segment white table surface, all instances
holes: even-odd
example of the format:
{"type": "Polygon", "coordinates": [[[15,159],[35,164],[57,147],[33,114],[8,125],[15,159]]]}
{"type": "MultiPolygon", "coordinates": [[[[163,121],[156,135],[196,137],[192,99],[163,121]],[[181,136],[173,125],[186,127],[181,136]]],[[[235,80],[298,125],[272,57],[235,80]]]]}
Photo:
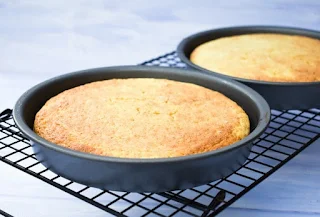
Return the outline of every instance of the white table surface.
{"type": "MultiPolygon", "coordinates": [[[[30,0],[26,1],[8,0],[0,0],[0,110],[12,107],[19,96],[30,87],[48,78],[71,71],[93,67],[135,64],[175,49],[179,41],[186,36],[195,32],[212,28],[227,26],[259,24],[286,25],[320,30],[320,1],[286,0],[257,1],[251,0],[229,1],[202,1],[184,0],[174,1],[169,0],[157,1],[109,1],[95,0],[91,1],[61,0],[56,1],[30,0]]],[[[320,141],[317,141],[295,158],[223,212],[218,216],[320,216],[320,157],[320,141]]],[[[32,217],[37,216],[108,216],[105,212],[1,162],[0,163],[0,208],[14,216],[32,217]]]]}

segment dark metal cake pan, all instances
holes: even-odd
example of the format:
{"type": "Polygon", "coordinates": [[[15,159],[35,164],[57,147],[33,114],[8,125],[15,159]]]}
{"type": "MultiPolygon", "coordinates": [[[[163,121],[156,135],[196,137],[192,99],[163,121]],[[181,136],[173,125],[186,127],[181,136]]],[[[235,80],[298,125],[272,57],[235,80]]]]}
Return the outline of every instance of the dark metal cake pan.
{"type": "Polygon", "coordinates": [[[53,78],[37,85],[26,92],[18,100],[13,111],[14,120],[17,126],[26,137],[30,139],[35,155],[40,162],[55,173],[73,181],[97,188],[109,190],[137,192],[160,192],[178,189],[184,189],[208,183],[226,176],[239,168],[247,159],[253,142],[266,128],[270,120],[270,109],[265,100],[256,92],[242,84],[231,80],[194,72],[195,71],[171,68],[136,66],[125,66],[123,67],[111,67],[91,69],[67,74],[53,78]],[[33,125],[36,114],[47,100],[65,90],[90,82],[116,78],[139,78],[137,77],[163,78],[197,84],[222,93],[239,104],[249,116],[251,127],[251,133],[243,139],[229,146],[213,151],[181,157],[150,159],[135,159],[101,156],[75,151],[52,143],[38,136],[33,130],[33,125]]]}
{"type": "Polygon", "coordinates": [[[316,82],[273,82],[253,80],[230,76],[207,70],[195,64],[190,61],[190,55],[195,48],[204,43],[219,38],[237,35],[257,33],[273,33],[305,36],[313,38],[320,39],[320,32],[316,31],[298,28],[275,26],[240,26],[238,27],[232,27],[216,29],[211,30],[198,33],[190,36],[181,41],[177,49],[177,54],[182,61],[190,68],[198,70],[200,72],[212,75],[217,75],[222,77],[236,80],[254,89],[264,97],[272,109],[284,110],[293,109],[299,109],[320,108],[320,81],[316,82]]]}

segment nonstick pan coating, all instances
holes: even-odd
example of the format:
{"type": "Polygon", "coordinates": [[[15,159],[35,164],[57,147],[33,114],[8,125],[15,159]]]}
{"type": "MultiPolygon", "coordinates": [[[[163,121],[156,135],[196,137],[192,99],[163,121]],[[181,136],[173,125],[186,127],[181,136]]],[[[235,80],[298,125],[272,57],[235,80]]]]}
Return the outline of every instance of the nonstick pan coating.
{"type": "Polygon", "coordinates": [[[43,82],[30,89],[20,97],[14,108],[13,115],[16,125],[30,140],[37,159],[48,168],[59,175],[76,182],[101,189],[134,192],[160,192],[178,189],[184,189],[208,183],[221,178],[231,173],[240,167],[248,157],[253,142],[266,128],[270,120],[270,108],[264,99],[254,91],[246,86],[234,81],[198,73],[190,70],[157,67],[135,66],[126,66],[124,67],[112,67],[92,69],[66,74],[43,82]],[[238,103],[246,112],[249,116],[251,125],[251,134],[244,139],[227,147],[214,151],[182,157],[151,159],[132,159],[101,156],[79,152],[56,145],[45,140],[32,131],[35,115],[48,99],[65,90],[90,82],[115,78],[131,78],[139,77],[162,78],[193,83],[219,91],[238,103]]]}
{"type": "Polygon", "coordinates": [[[291,83],[285,82],[273,82],[250,80],[221,74],[217,72],[213,72],[194,64],[190,60],[190,55],[195,48],[204,43],[218,38],[243,34],[260,33],[273,33],[308,36],[313,38],[320,39],[320,32],[297,28],[273,26],[241,26],[237,27],[234,27],[215,29],[198,33],[185,38],[178,46],[177,53],[180,59],[190,68],[198,70],[200,72],[212,75],[217,75],[221,77],[233,79],[243,83],[260,93],[266,100],[271,108],[280,110],[297,109],[320,108],[320,82],[302,82],[304,83],[296,82],[291,83]]]}

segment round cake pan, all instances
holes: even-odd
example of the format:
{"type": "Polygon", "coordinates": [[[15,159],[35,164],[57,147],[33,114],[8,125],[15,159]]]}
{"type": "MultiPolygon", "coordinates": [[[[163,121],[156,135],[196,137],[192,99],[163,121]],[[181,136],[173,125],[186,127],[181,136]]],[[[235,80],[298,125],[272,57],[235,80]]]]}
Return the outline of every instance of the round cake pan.
{"type": "Polygon", "coordinates": [[[121,67],[111,67],[91,69],[67,74],[53,78],[37,85],[26,92],[18,99],[13,111],[14,121],[23,134],[30,139],[36,157],[42,164],[55,173],[73,181],[89,186],[107,190],[135,192],[160,192],[179,189],[184,189],[208,183],[221,178],[235,171],[246,161],[253,143],[266,128],[270,120],[270,110],[266,101],[255,91],[240,83],[231,80],[194,72],[190,70],[158,67],[134,66],[125,66],[121,67]],[[251,123],[251,133],[243,139],[229,146],[213,151],[181,157],[150,159],[135,159],[101,156],[75,151],[52,143],[38,136],[33,130],[33,125],[36,114],[47,100],[63,91],[86,83],[115,78],[161,78],[197,84],[220,92],[238,103],[248,115],[251,123]]]}
{"type": "Polygon", "coordinates": [[[319,97],[320,95],[320,81],[316,82],[275,82],[252,80],[230,76],[207,70],[195,64],[190,61],[190,55],[195,48],[204,43],[219,38],[237,35],[257,33],[273,33],[295,35],[300,35],[320,39],[320,32],[316,31],[297,28],[274,26],[240,26],[238,27],[232,27],[216,29],[202,32],[189,36],[180,42],[177,49],[177,55],[188,67],[210,75],[217,75],[226,78],[230,78],[243,83],[260,93],[266,100],[271,108],[280,110],[299,109],[320,108],[320,102],[319,97]]]}

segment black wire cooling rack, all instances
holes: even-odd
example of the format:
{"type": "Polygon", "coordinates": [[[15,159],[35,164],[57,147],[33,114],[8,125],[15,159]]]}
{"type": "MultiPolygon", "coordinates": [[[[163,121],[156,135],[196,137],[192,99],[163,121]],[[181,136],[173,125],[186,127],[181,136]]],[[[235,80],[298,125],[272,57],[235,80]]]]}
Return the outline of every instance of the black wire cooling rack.
{"type": "MultiPolygon", "coordinates": [[[[106,191],[82,185],[66,179],[55,174],[43,166],[35,157],[29,142],[19,131],[14,124],[11,114],[11,110],[7,109],[0,114],[0,160],[50,184],[115,216],[146,216],[150,217],[159,216],[163,217],[180,216],[215,216],[247,192],[266,178],[299,153],[305,148],[320,137],[320,109],[315,108],[303,111],[297,110],[282,111],[272,110],[272,120],[269,126],[262,136],[255,141],[249,158],[241,168],[232,174],[220,180],[201,186],[191,189],[159,193],[137,193],[106,191]]],[[[146,62],[141,64],[145,65],[175,67],[186,67],[173,52],[146,62]]]]}

